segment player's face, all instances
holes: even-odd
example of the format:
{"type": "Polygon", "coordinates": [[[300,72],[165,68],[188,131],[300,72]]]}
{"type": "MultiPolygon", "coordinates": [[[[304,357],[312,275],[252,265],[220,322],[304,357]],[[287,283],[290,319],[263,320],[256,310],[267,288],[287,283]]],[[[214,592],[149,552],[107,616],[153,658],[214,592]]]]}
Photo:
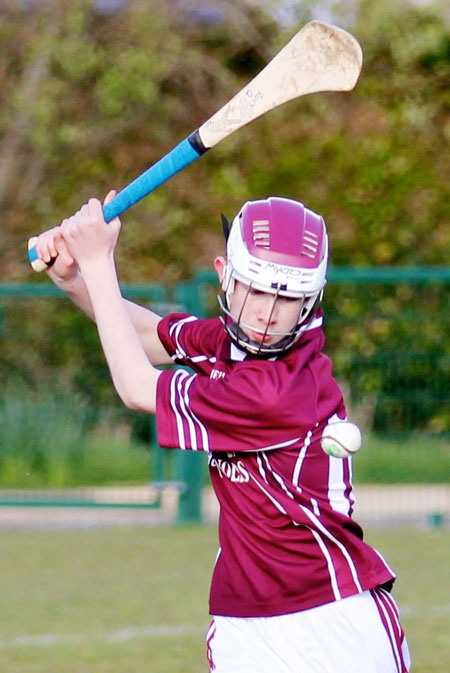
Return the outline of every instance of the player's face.
{"type": "Polygon", "coordinates": [[[236,280],[230,303],[230,311],[242,330],[251,341],[269,346],[274,345],[283,339],[286,335],[290,333],[297,324],[303,300],[275,295],[251,288],[236,280]]]}

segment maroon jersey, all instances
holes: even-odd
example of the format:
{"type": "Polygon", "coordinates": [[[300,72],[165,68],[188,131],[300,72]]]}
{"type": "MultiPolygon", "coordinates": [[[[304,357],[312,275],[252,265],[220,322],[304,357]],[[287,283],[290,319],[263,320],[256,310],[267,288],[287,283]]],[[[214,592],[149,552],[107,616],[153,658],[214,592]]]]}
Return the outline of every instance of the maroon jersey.
{"type": "Polygon", "coordinates": [[[160,339],[175,361],[192,368],[163,371],[158,381],[157,408],[158,441],[162,447],[207,451],[211,480],[220,504],[219,533],[220,548],[213,575],[210,598],[211,614],[241,617],[259,617],[279,615],[307,609],[370,589],[392,579],[394,575],[378,552],[364,542],[361,528],[352,518],[351,459],[332,458],[321,451],[320,440],[322,430],[332,416],[345,418],[346,412],[340,389],[333,377],[331,362],[323,353],[324,338],[319,317],[294,346],[283,355],[269,360],[252,358],[235,346],[226,334],[219,319],[200,320],[185,314],[175,314],[163,319],[159,326],[160,339]]]}

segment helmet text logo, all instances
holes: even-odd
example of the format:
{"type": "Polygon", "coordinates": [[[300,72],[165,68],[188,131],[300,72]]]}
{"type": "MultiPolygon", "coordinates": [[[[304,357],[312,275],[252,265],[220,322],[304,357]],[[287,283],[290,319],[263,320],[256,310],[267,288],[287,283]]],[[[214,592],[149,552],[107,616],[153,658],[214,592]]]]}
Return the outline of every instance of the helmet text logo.
{"type": "Polygon", "coordinates": [[[302,274],[302,269],[299,269],[287,266],[280,265],[273,263],[267,263],[264,268],[264,271],[270,271],[276,275],[281,275],[287,277],[294,278],[299,278],[302,274]]]}

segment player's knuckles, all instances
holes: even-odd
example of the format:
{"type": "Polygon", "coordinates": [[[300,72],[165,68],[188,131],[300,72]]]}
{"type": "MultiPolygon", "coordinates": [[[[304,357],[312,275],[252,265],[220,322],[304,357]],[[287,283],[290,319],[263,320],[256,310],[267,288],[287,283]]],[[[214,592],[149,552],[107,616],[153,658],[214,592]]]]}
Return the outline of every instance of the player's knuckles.
{"type": "Polygon", "coordinates": [[[62,231],[60,227],[57,227],[54,232],[53,239],[55,246],[61,247],[64,243],[64,237],[62,231]]]}
{"type": "Polygon", "coordinates": [[[65,243],[70,247],[76,242],[78,237],[77,233],[78,229],[77,224],[75,218],[70,218],[63,228],[62,226],[62,231],[65,243]]]}
{"type": "Polygon", "coordinates": [[[92,213],[96,213],[96,215],[100,209],[101,211],[101,204],[99,200],[95,198],[91,198],[88,202],[87,206],[92,213]]]}
{"type": "Polygon", "coordinates": [[[62,222],[60,226],[61,233],[65,236],[69,234],[70,222],[71,218],[65,218],[62,222]]]}

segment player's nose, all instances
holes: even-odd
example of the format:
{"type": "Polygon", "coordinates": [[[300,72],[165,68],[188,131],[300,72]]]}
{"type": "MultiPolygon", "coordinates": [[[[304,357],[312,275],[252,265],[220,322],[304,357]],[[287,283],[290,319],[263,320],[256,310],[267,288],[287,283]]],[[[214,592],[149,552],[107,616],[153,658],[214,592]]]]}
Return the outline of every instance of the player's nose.
{"type": "Polygon", "coordinates": [[[276,322],[277,318],[277,310],[276,299],[269,295],[265,295],[261,297],[261,300],[258,304],[258,314],[257,316],[260,321],[266,324],[272,325],[276,322]]]}

